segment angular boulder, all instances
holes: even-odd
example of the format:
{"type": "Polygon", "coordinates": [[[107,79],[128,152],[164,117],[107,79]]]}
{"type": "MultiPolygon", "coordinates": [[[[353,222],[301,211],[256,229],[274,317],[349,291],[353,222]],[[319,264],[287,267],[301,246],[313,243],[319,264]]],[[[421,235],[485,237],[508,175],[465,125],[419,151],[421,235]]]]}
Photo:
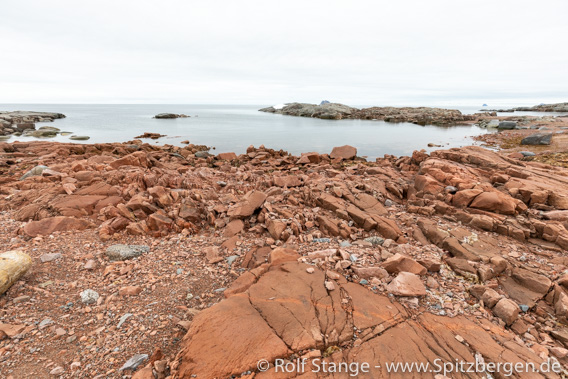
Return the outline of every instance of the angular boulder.
{"type": "Polygon", "coordinates": [[[347,145],[343,145],[345,146],[335,147],[333,148],[331,153],[330,156],[332,159],[337,159],[350,160],[355,158],[357,154],[357,149],[354,147],[347,145]]]}
{"type": "Polygon", "coordinates": [[[229,208],[227,215],[232,218],[245,218],[250,216],[259,208],[263,205],[267,197],[267,195],[262,192],[258,191],[250,191],[241,201],[229,208]]]}
{"type": "Polygon", "coordinates": [[[387,287],[387,291],[397,296],[422,296],[426,295],[426,289],[424,285],[418,276],[412,273],[408,272],[400,272],[397,277],[392,280],[387,287]]]}
{"type": "Polygon", "coordinates": [[[407,272],[412,273],[418,275],[422,275],[426,274],[427,270],[426,268],[411,258],[403,255],[399,252],[382,263],[382,267],[390,274],[394,274],[402,272],[407,272]]]}
{"type": "Polygon", "coordinates": [[[513,301],[508,299],[503,298],[497,302],[493,309],[494,314],[501,319],[507,324],[505,325],[510,325],[516,320],[520,310],[519,306],[513,301]]]}

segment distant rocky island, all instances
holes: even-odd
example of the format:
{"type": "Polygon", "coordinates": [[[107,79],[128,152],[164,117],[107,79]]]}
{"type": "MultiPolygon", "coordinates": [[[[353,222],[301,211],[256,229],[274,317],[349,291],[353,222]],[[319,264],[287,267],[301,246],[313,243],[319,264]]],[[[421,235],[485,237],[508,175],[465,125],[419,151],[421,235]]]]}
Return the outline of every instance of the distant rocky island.
{"type": "Polygon", "coordinates": [[[408,122],[423,125],[429,124],[438,125],[444,125],[457,124],[475,121],[479,115],[464,115],[458,110],[424,107],[373,107],[360,109],[337,103],[330,103],[322,102],[320,105],[304,103],[289,103],[282,106],[262,108],[258,111],[294,116],[336,120],[345,119],[380,120],[390,122],[408,122]]]}
{"type": "Polygon", "coordinates": [[[189,118],[190,116],[183,114],[165,113],[161,113],[156,115],[152,118],[161,119],[168,119],[185,118],[189,118]]]}
{"type": "Polygon", "coordinates": [[[528,107],[519,107],[508,109],[501,109],[483,110],[481,111],[496,112],[513,112],[517,111],[538,112],[568,112],[568,101],[563,103],[547,104],[541,104],[536,106],[528,107]]]}

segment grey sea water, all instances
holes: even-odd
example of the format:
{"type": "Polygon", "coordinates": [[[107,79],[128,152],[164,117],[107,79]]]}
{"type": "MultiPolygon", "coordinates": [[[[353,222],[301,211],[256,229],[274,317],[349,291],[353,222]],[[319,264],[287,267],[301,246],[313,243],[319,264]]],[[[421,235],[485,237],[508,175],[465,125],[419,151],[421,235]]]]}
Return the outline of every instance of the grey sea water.
{"type": "MultiPolygon", "coordinates": [[[[258,109],[270,105],[150,105],[146,104],[126,105],[80,104],[0,104],[0,111],[21,110],[56,112],[65,114],[67,118],[50,123],[40,123],[36,126],[49,125],[77,135],[86,135],[92,137],[83,143],[126,142],[145,132],[158,133],[168,135],[158,140],[145,140],[149,143],[181,145],[181,141],[188,140],[192,143],[214,147],[212,153],[227,152],[243,153],[249,145],[264,145],[269,148],[282,149],[294,154],[312,151],[328,154],[333,147],[347,144],[357,147],[359,155],[372,159],[388,154],[400,156],[410,154],[415,150],[424,149],[428,151],[440,148],[429,148],[427,144],[432,143],[448,148],[474,144],[472,137],[489,131],[475,126],[456,126],[452,127],[422,126],[409,123],[388,123],[381,121],[355,120],[325,120],[287,116],[258,112],[258,109]],[[154,119],[153,115],[164,112],[181,113],[191,116],[190,118],[170,119],[154,119]]],[[[480,107],[452,107],[466,113],[476,113],[480,107]]],[[[59,136],[49,140],[69,143],[69,136],[59,136]]],[[[35,138],[13,137],[10,141],[29,141],[35,138]]]]}

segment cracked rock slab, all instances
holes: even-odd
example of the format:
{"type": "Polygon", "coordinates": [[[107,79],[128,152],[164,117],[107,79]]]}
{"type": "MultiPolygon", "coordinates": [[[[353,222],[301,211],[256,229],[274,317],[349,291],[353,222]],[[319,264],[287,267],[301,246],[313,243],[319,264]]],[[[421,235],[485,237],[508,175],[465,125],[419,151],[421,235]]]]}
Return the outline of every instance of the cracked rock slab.
{"type": "MultiPolygon", "coordinates": [[[[327,377],[340,378],[349,376],[312,374],[313,362],[309,362],[303,371],[288,374],[276,373],[273,365],[276,359],[292,360],[309,352],[326,362],[373,363],[382,366],[357,376],[363,378],[434,378],[434,373],[418,374],[388,373],[383,364],[387,362],[420,362],[424,363],[464,361],[473,363],[477,354],[487,362],[533,362],[538,365],[543,360],[525,346],[517,342],[514,334],[485,320],[468,319],[462,316],[451,318],[424,313],[413,317],[399,304],[385,296],[375,294],[360,285],[348,282],[343,278],[335,279],[335,291],[327,291],[324,283],[330,280],[323,271],[305,272],[308,265],[296,262],[287,262],[272,266],[244,291],[235,294],[197,315],[182,342],[182,350],[176,357],[172,373],[174,378],[222,378],[249,372],[248,378],[300,377],[305,378],[327,377]],[[266,360],[273,366],[266,372],[258,372],[257,363],[261,360],[266,360]]],[[[452,378],[475,378],[475,374],[454,374],[452,378]]],[[[533,378],[556,377],[553,373],[543,377],[534,373],[533,378]]]]}

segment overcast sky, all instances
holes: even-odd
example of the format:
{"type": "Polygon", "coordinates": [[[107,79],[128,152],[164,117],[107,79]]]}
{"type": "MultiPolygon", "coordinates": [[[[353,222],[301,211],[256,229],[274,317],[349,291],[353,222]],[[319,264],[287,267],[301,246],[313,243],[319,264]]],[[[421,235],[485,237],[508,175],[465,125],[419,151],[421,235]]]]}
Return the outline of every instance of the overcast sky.
{"type": "Polygon", "coordinates": [[[229,1],[111,0],[0,0],[0,103],[202,103],[273,104],[292,101],[318,102],[324,99],[353,105],[448,104],[510,103],[522,105],[545,102],[568,101],[568,0],[476,0],[304,1],[237,0],[229,1]]]}

